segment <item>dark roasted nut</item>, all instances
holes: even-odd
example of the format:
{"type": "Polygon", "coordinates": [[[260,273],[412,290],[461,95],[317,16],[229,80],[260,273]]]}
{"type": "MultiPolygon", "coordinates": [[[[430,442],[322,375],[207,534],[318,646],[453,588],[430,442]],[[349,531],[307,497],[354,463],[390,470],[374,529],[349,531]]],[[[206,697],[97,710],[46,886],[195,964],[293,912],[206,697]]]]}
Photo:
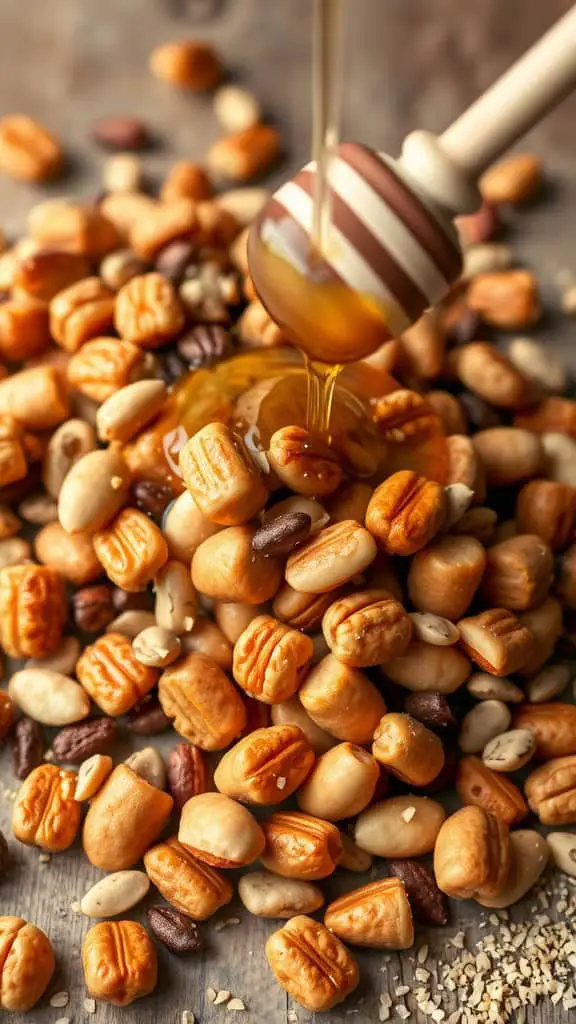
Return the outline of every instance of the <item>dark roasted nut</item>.
{"type": "Polygon", "coordinates": [[[460,403],[463,407],[470,424],[478,430],[486,429],[497,426],[502,422],[500,416],[482,397],[467,391],[459,395],[459,399],[460,403]]]}
{"type": "Polygon", "coordinates": [[[226,357],[231,352],[231,337],[229,331],[221,325],[215,324],[201,324],[186,332],[179,340],[176,347],[178,354],[190,368],[206,367],[226,357]]]}
{"type": "Polygon", "coordinates": [[[147,480],[141,480],[134,483],[132,490],[132,497],[135,505],[139,509],[152,517],[155,521],[159,522],[166,508],[174,498],[174,492],[170,486],[147,480]]]}
{"type": "Polygon", "coordinates": [[[170,751],[167,761],[168,787],[177,809],[181,810],[186,802],[192,797],[208,791],[208,780],[207,767],[204,755],[201,749],[193,744],[180,743],[170,751]]]}
{"type": "Polygon", "coordinates": [[[91,135],[93,140],[105,149],[119,151],[135,151],[145,148],[150,141],[147,127],[143,121],[136,117],[128,115],[115,115],[98,118],[91,126],[91,135]]]}
{"type": "Polygon", "coordinates": [[[150,908],[147,912],[148,922],[155,937],[165,945],[170,952],[177,954],[187,954],[199,951],[202,947],[202,940],[197,924],[186,915],[172,907],[162,905],[158,905],[150,908]]]}
{"type": "Polygon", "coordinates": [[[252,539],[252,548],[256,551],[264,554],[279,555],[289,554],[298,544],[305,540],[309,533],[312,525],[311,517],[305,513],[296,512],[282,514],[270,520],[257,530],[252,539]]]}
{"type": "Polygon", "coordinates": [[[152,610],[153,604],[153,598],[149,591],[143,591],[131,593],[118,587],[113,587],[112,592],[112,602],[115,613],[118,615],[124,612],[138,610],[148,611],[152,610]]]}
{"type": "Polygon", "coordinates": [[[53,752],[57,760],[66,763],[79,764],[92,755],[104,753],[114,741],[116,733],[116,725],[112,718],[101,717],[62,728],[54,738],[52,746],[53,752]]]}
{"type": "Polygon", "coordinates": [[[17,722],[14,728],[13,749],[13,763],[14,773],[18,779],[23,780],[37,767],[42,763],[45,744],[41,726],[30,718],[22,716],[17,722]]]}
{"type": "Polygon", "coordinates": [[[142,705],[130,712],[127,717],[127,728],[132,732],[138,735],[156,735],[162,733],[172,724],[172,720],[165,715],[159,702],[154,699],[149,702],[142,705]]]}
{"type": "Polygon", "coordinates": [[[455,727],[457,723],[453,712],[445,696],[437,692],[414,692],[408,694],[404,701],[404,711],[430,728],[447,727],[455,727]]]}
{"type": "Polygon", "coordinates": [[[14,707],[11,699],[9,695],[6,691],[0,691],[0,744],[6,738],[13,724],[14,718],[14,707]]]}
{"type": "Polygon", "coordinates": [[[73,618],[76,626],[81,631],[91,633],[100,633],[113,620],[116,614],[112,601],[112,591],[110,587],[104,584],[82,587],[74,593],[71,600],[73,618]]]}
{"type": "Polygon", "coordinates": [[[0,834],[0,882],[7,872],[9,860],[9,851],[8,844],[4,835],[1,831],[0,834]]]}
{"type": "Polygon", "coordinates": [[[182,239],[175,239],[162,248],[156,256],[155,269],[174,284],[179,284],[184,277],[187,266],[193,261],[196,250],[194,245],[189,241],[182,239]]]}
{"type": "Polygon", "coordinates": [[[416,860],[402,859],[393,859],[388,861],[388,868],[391,874],[397,877],[403,882],[415,919],[422,924],[429,926],[445,925],[448,920],[448,902],[445,895],[439,889],[433,875],[426,867],[416,860]]]}

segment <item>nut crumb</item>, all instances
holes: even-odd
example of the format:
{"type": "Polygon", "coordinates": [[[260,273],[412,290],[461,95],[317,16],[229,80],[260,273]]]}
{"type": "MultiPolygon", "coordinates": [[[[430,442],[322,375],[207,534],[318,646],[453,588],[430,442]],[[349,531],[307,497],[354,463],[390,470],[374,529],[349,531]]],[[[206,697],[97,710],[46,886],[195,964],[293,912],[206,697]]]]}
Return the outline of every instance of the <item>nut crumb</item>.
{"type": "Polygon", "coordinates": [[[240,998],[232,998],[228,1003],[226,1007],[227,1011],[246,1011],[246,1006],[240,998]]]}
{"type": "Polygon", "coordinates": [[[124,483],[122,477],[116,475],[116,476],[111,477],[110,484],[113,490],[117,491],[123,487],[124,483]]]}
{"type": "Polygon", "coordinates": [[[86,1013],[91,1014],[96,1014],[96,1000],[90,997],[86,997],[83,1002],[83,1006],[86,1013]]]}
{"type": "Polygon", "coordinates": [[[186,1009],[182,1011],[181,1020],[181,1024],[195,1024],[195,1017],[193,1012],[186,1009]]]}
{"type": "Polygon", "coordinates": [[[48,853],[41,853],[38,859],[40,863],[45,864],[49,863],[51,860],[51,855],[48,853]]]}
{"type": "Polygon", "coordinates": [[[428,957],[429,951],[429,946],[425,944],[420,946],[417,952],[417,960],[419,964],[425,963],[428,957]]]}
{"type": "Polygon", "coordinates": [[[287,783],[287,779],[281,776],[277,778],[277,788],[281,790],[283,790],[285,787],[287,783]]]}
{"type": "Polygon", "coordinates": [[[56,1019],[55,1024],[71,1024],[71,1018],[69,1017],[61,1017],[61,1018],[56,1019]]]}
{"type": "Polygon", "coordinates": [[[229,1001],[231,997],[231,992],[228,990],[220,990],[216,995],[213,1001],[216,1006],[229,1001]]]}
{"type": "Polygon", "coordinates": [[[411,806],[406,808],[401,814],[402,819],[407,823],[413,820],[416,813],[416,808],[413,806],[411,806]]]}
{"type": "Polygon", "coordinates": [[[75,913],[77,914],[81,913],[81,906],[79,901],[73,901],[70,905],[70,909],[75,913]]]}
{"type": "Polygon", "coordinates": [[[212,987],[209,987],[206,991],[206,995],[208,1000],[210,1003],[214,1003],[216,998],[217,993],[216,992],[212,987]]]}
{"type": "Polygon", "coordinates": [[[69,999],[69,993],[66,991],[61,991],[56,993],[50,997],[50,1006],[54,1008],[63,1008],[68,1005],[69,999]]]}

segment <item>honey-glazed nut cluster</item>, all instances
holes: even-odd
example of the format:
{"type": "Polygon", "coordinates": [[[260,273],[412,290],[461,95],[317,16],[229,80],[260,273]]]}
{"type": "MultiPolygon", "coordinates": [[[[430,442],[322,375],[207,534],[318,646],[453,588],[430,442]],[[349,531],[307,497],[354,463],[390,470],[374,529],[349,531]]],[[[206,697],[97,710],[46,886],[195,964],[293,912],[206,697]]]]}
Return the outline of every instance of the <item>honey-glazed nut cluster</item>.
{"type": "MultiPolygon", "coordinates": [[[[469,236],[464,275],[442,305],[357,367],[370,431],[358,440],[336,393],[332,440],[304,419],[304,396],[290,389],[286,337],[258,301],[246,259],[246,232],[267,198],[260,187],[215,193],[211,176],[243,182],[267,167],[279,150],[277,130],[262,123],[259,105],[225,85],[216,93],[215,112],[227,132],[200,164],[180,160],[167,175],[156,198],[143,191],[137,124],[100,125],[94,139],[123,153],[105,167],[106,195],[97,203],[47,199],[31,210],[25,237],[1,254],[0,365],[0,643],[6,656],[31,659],[0,693],[0,739],[12,741],[21,788],[13,804],[14,839],[54,854],[71,848],[80,833],[86,862],[134,884],[134,893],[113,921],[98,923],[85,937],[82,960],[89,992],[120,1007],[153,991],[157,973],[155,950],[145,926],[121,918],[152,884],[168,904],[150,911],[150,928],[171,950],[196,948],[196,925],[231,902],[239,870],[238,894],[249,913],[286,920],[269,938],[265,954],[278,983],[311,1012],[330,1010],[356,989],[360,973],[350,946],[404,951],[414,943],[414,923],[446,924],[452,898],[501,909],[523,897],[544,870],[548,851],[541,833],[523,827],[530,810],[545,827],[576,825],[576,712],[566,697],[571,674],[562,657],[576,634],[576,401],[565,394],[566,372],[541,345],[521,337],[505,347],[486,340],[485,326],[526,331],[540,315],[536,276],[490,252],[486,211],[461,226],[469,236]],[[223,388],[184,428],[177,381],[191,371],[191,405],[209,369],[236,350],[268,371],[236,399],[223,388]],[[321,910],[323,922],[304,916],[325,906],[324,884],[341,867],[366,875],[321,910]],[[117,740],[124,725],[142,749],[124,764],[117,740]],[[174,743],[165,765],[153,737],[170,729],[174,743]],[[280,380],[288,396],[277,409],[270,399],[270,380],[280,380]],[[443,800],[448,787],[460,807],[448,815],[443,800]],[[44,725],[58,729],[48,753],[44,725]],[[36,532],[33,543],[20,535],[26,524],[36,532]]],[[[0,1009],[28,1010],[40,996],[54,968],[50,944],[42,932],[18,918],[0,918],[0,1009]]],[[[39,181],[58,172],[60,148],[43,127],[19,117],[0,119],[0,169],[39,181]]],[[[183,41],[158,48],[150,63],[160,82],[192,90],[216,88],[221,64],[209,45],[183,41]]],[[[531,162],[495,170],[484,182],[493,204],[522,201],[541,174],[531,162]]]]}

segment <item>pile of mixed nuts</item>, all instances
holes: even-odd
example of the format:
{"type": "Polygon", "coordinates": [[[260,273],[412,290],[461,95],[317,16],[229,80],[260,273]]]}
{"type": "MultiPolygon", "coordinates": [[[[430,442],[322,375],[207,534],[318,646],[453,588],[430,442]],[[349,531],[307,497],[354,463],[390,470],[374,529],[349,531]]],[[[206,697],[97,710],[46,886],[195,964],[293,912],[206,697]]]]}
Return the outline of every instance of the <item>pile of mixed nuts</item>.
{"type": "MultiPolygon", "coordinates": [[[[148,931],[136,921],[118,920],[155,886],[165,901],[147,914],[151,933],[174,953],[191,953],[201,945],[198,926],[234,896],[228,869],[261,864],[240,878],[237,892],[249,913],[288,921],[269,936],[265,955],[279,983],[308,1010],[328,1010],[356,989],[359,966],[346,944],[397,950],[412,946],[415,921],[442,926],[449,918],[449,897],[504,909],[529,892],[550,860],[576,877],[576,835],[519,828],[531,811],[545,827],[576,824],[576,706],[562,699],[572,679],[566,660],[576,642],[576,400],[566,397],[567,373],[539,343],[516,337],[504,349],[487,340],[493,328],[524,331],[541,315],[534,274],[512,267],[512,250],[494,242],[502,206],[530,199],[541,183],[541,164],[533,156],[512,157],[485,175],[482,210],[460,223],[466,250],[464,275],[445,304],[367,360],[402,382],[369,406],[383,455],[377,473],[354,475],[328,443],[299,423],[278,428],[265,451],[254,453],[227,420],[208,423],[180,444],[179,468],[167,458],[165,438],[174,429],[170,386],[184,373],[229,357],[235,349],[279,346],[286,340],[255,297],[245,256],[246,229],[266,196],[258,187],[213,193],[212,176],[242,183],[267,167],[281,146],[276,130],[261,123],[257,100],[235,85],[218,87],[222,66],[209,46],[193,42],[160,47],[150,58],[154,74],[183,88],[215,89],[215,113],[229,134],[212,148],[204,166],[183,160],[170,171],[157,199],[144,192],[138,149],[146,142],[147,128],[134,118],[104,119],[94,126],[94,139],[112,150],[99,201],[46,200],[31,209],[26,234],[0,255],[0,643],[7,657],[26,660],[0,692],[0,739],[13,743],[15,773],[22,782],[13,810],[13,837],[52,854],[68,849],[81,831],[84,855],[107,874],[80,900],[81,912],[100,921],[87,932],[82,952],[89,994],[122,1006],[154,990],[157,975],[155,947],[148,931]],[[319,883],[339,867],[365,872],[380,857],[387,875],[346,893],[312,918],[325,902],[319,883]],[[111,755],[121,729],[149,738],[173,727],[180,737],[166,762],[152,744],[116,765],[111,755]],[[441,481],[409,468],[396,468],[406,442],[433,440],[442,456],[441,481]],[[436,795],[454,786],[463,806],[449,817],[436,795]],[[21,536],[25,523],[38,529],[32,542],[21,536]]],[[[27,1011],[43,996],[55,968],[50,938],[20,917],[0,917],[0,1009],[27,1011]]],[[[61,147],[41,126],[21,115],[0,119],[0,169],[26,179],[43,180],[59,172],[61,147]]],[[[9,867],[9,848],[0,834],[0,875],[9,867]]]]}

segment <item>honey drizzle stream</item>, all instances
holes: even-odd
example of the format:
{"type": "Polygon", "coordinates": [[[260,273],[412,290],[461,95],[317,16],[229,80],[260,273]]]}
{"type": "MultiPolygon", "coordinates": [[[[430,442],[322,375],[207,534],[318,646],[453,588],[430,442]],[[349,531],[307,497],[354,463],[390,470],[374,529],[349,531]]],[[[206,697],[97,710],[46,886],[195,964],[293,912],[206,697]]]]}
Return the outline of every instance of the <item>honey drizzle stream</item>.
{"type": "MultiPolygon", "coordinates": [[[[314,181],[311,261],[315,260],[315,254],[325,253],[329,244],[331,217],[331,192],[328,180],[330,163],[338,145],[341,104],[342,60],[342,0],[314,0],[313,51],[313,123],[312,154],[316,164],[316,173],[314,181]]],[[[312,362],[305,356],[307,379],[307,429],[321,433],[330,441],[330,423],[337,377],[341,370],[341,366],[312,362]]]]}

